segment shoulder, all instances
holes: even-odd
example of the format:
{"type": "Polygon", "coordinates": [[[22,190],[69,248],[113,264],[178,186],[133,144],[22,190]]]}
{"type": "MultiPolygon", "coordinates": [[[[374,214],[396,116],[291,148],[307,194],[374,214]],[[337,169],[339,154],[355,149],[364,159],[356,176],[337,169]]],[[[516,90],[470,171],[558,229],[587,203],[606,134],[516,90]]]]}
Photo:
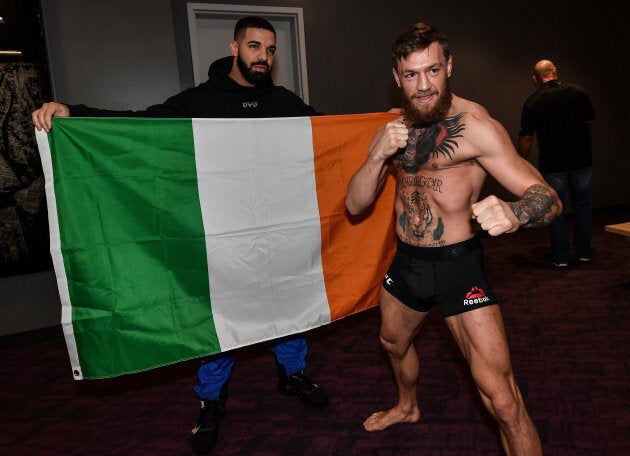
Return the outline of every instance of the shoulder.
{"type": "Polygon", "coordinates": [[[489,116],[488,111],[481,105],[471,100],[466,99],[453,95],[451,108],[451,112],[455,113],[459,113],[464,112],[477,116],[489,116]]]}
{"type": "Polygon", "coordinates": [[[587,93],[583,87],[577,84],[567,84],[568,90],[570,90],[574,93],[580,96],[588,98],[588,97],[587,93]]]}
{"type": "Polygon", "coordinates": [[[559,86],[555,86],[551,87],[543,85],[538,87],[533,93],[528,96],[524,103],[524,109],[529,109],[534,111],[539,108],[541,103],[547,102],[554,97],[554,93],[559,86]]]}
{"type": "Polygon", "coordinates": [[[481,105],[475,102],[454,96],[451,109],[449,113],[449,117],[455,117],[459,118],[460,123],[467,125],[472,129],[483,129],[495,127],[498,122],[490,116],[489,112],[481,105]]]}
{"type": "Polygon", "coordinates": [[[584,91],[583,87],[577,84],[568,82],[562,82],[562,86],[565,88],[568,88],[574,90],[580,91],[584,91]]]}
{"type": "Polygon", "coordinates": [[[473,101],[461,98],[453,95],[453,98],[451,108],[449,112],[449,117],[460,117],[462,123],[475,124],[487,121],[492,119],[486,109],[481,105],[473,101]]]}
{"type": "Polygon", "coordinates": [[[505,147],[505,143],[510,141],[504,126],[490,115],[486,108],[475,102],[457,97],[456,100],[454,96],[452,111],[454,116],[460,116],[460,122],[464,129],[464,134],[466,141],[478,151],[482,151],[495,148],[500,144],[501,148],[505,147]]]}
{"type": "Polygon", "coordinates": [[[170,97],[166,100],[165,104],[167,104],[174,101],[179,102],[187,101],[203,95],[209,93],[212,87],[207,81],[194,87],[187,88],[180,92],[170,97]]]}
{"type": "Polygon", "coordinates": [[[295,99],[302,101],[302,99],[296,94],[285,87],[283,86],[273,86],[272,92],[277,96],[280,96],[288,98],[295,99]]]}
{"type": "Polygon", "coordinates": [[[302,99],[296,94],[292,91],[288,89],[283,86],[273,86],[272,91],[273,96],[287,100],[289,100],[294,103],[300,104],[304,103],[302,99]]]}
{"type": "Polygon", "coordinates": [[[311,106],[307,104],[296,94],[283,86],[273,86],[271,93],[271,95],[277,103],[282,104],[287,111],[289,115],[296,115],[300,116],[305,115],[316,115],[316,110],[311,106]]]}

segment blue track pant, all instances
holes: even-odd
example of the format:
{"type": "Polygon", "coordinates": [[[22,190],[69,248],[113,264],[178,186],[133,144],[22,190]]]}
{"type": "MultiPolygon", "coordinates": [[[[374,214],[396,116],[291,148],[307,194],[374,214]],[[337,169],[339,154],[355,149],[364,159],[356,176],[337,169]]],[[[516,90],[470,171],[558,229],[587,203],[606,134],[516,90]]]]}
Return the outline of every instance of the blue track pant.
{"type": "MultiPolygon", "coordinates": [[[[205,358],[201,362],[198,372],[199,384],[194,387],[197,396],[201,399],[206,399],[211,400],[219,398],[221,389],[225,383],[229,380],[234,362],[234,351],[227,352],[205,358]]],[[[277,360],[285,369],[288,375],[298,371],[305,369],[306,365],[307,344],[305,339],[300,335],[273,340],[271,349],[275,355],[277,360]]]]}

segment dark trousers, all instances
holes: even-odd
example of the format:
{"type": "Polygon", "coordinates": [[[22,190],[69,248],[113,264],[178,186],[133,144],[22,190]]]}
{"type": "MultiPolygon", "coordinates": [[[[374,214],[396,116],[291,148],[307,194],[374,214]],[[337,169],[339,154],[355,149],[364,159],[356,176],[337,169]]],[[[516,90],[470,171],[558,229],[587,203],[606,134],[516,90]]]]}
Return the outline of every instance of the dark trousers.
{"type": "Polygon", "coordinates": [[[543,173],[543,177],[547,182],[557,193],[563,205],[563,213],[549,225],[551,244],[550,259],[554,261],[568,261],[569,259],[571,245],[566,225],[566,208],[567,196],[570,196],[574,217],[573,247],[579,258],[591,258],[593,254],[592,233],[593,226],[592,205],[592,167],[558,172],[543,173]]]}

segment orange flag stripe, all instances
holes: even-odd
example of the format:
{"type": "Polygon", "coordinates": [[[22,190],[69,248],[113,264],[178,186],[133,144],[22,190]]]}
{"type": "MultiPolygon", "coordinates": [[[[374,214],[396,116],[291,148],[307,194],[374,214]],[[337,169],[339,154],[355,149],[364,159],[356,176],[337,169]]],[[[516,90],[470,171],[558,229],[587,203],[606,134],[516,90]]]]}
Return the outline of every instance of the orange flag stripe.
{"type": "Polygon", "coordinates": [[[367,213],[357,217],[350,216],[345,209],[345,196],[348,182],[366,158],[369,144],[376,130],[399,115],[389,113],[312,117],[314,160],[322,239],[322,263],[332,321],[378,305],[382,280],[394,254],[396,241],[393,216],[393,204],[395,193],[395,182],[391,174],[376,203],[367,213]]]}

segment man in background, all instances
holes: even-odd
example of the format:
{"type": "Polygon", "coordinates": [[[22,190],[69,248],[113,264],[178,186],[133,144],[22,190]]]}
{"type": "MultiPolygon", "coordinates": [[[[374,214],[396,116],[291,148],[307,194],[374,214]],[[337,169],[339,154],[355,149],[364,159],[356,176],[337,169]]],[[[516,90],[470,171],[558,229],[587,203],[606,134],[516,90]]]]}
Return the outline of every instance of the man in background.
{"type": "Polygon", "coordinates": [[[523,107],[517,148],[520,155],[527,158],[536,135],[538,139],[539,151],[539,168],[545,180],[555,190],[563,204],[563,212],[550,225],[551,250],[544,259],[557,267],[567,267],[570,257],[570,242],[566,224],[566,207],[567,193],[570,194],[574,217],[573,247],[580,262],[587,263],[592,260],[594,248],[592,242],[592,156],[591,131],[595,115],[592,105],[586,93],[580,86],[560,81],[554,63],[548,60],[540,60],[534,67],[533,81],[539,87],[526,101],[523,107]]]}

